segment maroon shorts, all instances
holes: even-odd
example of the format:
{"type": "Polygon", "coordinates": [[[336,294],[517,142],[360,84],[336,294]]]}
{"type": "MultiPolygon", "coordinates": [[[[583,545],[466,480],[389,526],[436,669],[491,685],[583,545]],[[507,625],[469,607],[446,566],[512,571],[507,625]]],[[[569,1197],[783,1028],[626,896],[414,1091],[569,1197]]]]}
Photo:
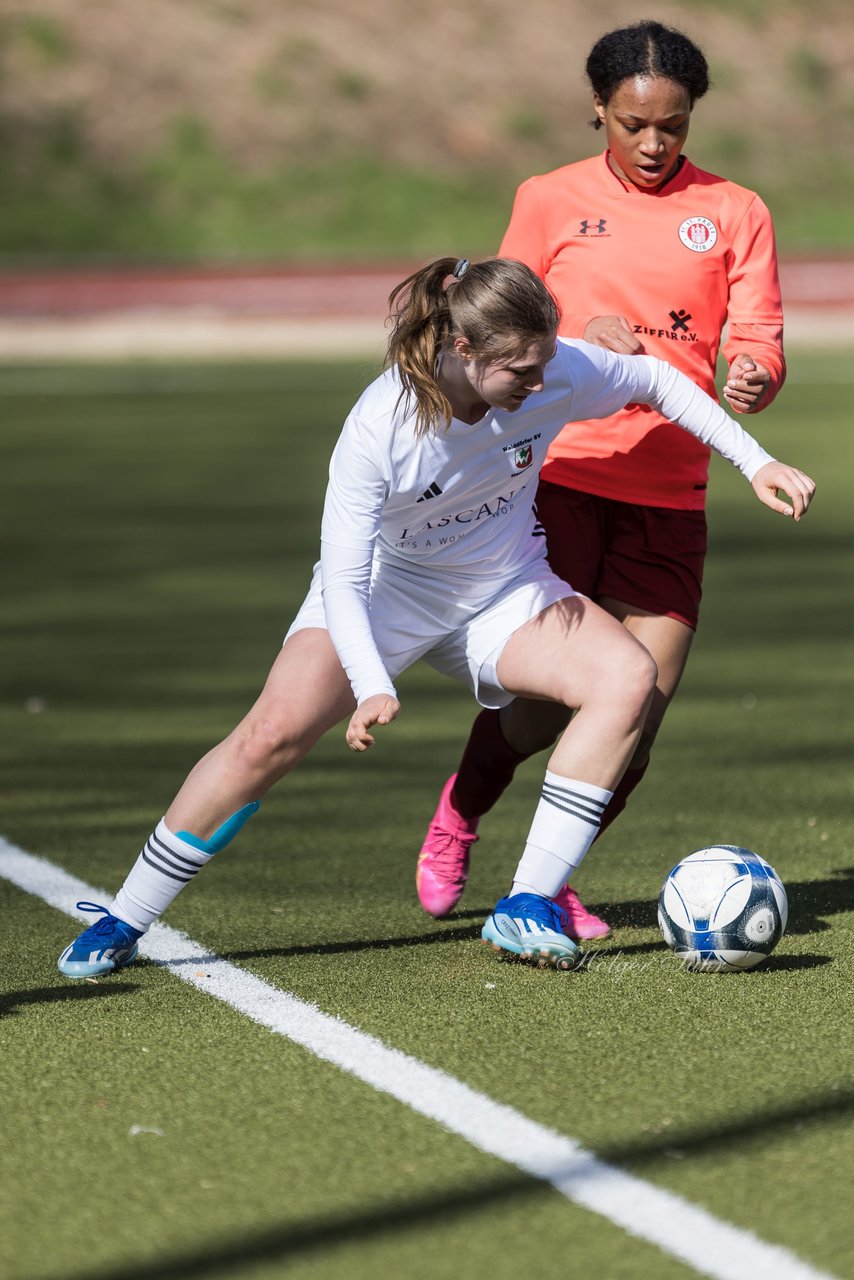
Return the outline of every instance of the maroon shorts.
{"type": "Polygon", "coordinates": [[[701,596],[702,573],[707,546],[707,526],[704,512],[637,505],[601,497],[540,480],[536,503],[537,513],[547,534],[549,562],[554,571],[577,591],[595,600],[607,596],[649,613],[671,617],[696,630],[701,596]]]}

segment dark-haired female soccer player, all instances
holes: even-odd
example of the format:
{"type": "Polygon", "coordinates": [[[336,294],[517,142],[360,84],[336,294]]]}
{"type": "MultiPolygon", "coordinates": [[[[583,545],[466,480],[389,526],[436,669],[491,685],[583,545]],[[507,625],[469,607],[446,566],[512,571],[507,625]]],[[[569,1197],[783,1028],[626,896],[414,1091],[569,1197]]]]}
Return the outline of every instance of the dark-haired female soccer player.
{"type": "Polygon", "coordinates": [[[521,262],[441,259],[410,277],[391,295],[395,316],[385,372],[366,389],[348,417],[332,457],[321,531],[321,560],[315,579],[256,704],[234,731],[195,766],[146,844],[109,909],[82,904],[104,915],[61,954],[58,968],[69,977],[94,977],[132,961],[139,939],[179,893],[234,836],[272,785],[291,770],[325,731],[349,714],[345,741],[357,753],[373,745],[373,727],[393,722],[400,710],[393,679],[420,657],[468,686],[483,706],[500,707],[518,696],[550,700],[577,712],[549,758],[543,790],[511,890],[490,915],[483,933],[498,949],[565,968],[575,964],[576,948],[552,899],[587,852],[605,808],[638,741],[656,681],[650,654],[612,616],[574,590],[550,569],[532,502],[545,451],[567,419],[607,415],[626,402],[646,402],[728,457],[744,473],[765,505],[798,519],[808,507],[814,486],[803,473],[778,463],[685,376],[652,357],[622,357],[587,344],[556,341],[559,311],[543,283],[521,262]]]}
{"type": "MultiPolygon", "coordinates": [[[[675,366],[711,395],[724,324],[729,325],[723,349],[729,369],[724,395],[736,412],[755,412],[771,403],[784,378],[781,308],[773,230],[767,207],[753,192],[699,169],[682,154],[693,108],[709,87],[708,67],[700,49],[681,32],[647,21],[608,32],[592,48],[585,67],[593,92],[596,128],[605,128],[607,151],[527,181],[519,189],[500,253],[524,261],[543,279],[562,307],[561,335],[584,338],[617,353],[651,353],[675,366]]],[[[550,565],[578,591],[595,600],[646,646],[658,666],[657,686],[636,751],[604,813],[600,833],[616,818],[644,774],[654,739],[681,677],[697,625],[707,538],[704,512],[709,450],[655,407],[635,402],[605,421],[572,422],[550,447],[537,495],[537,512],[546,530],[550,565]]],[[[450,911],[462,894],[479,819],[499,799],[520,761],[551,743],[565,723],[563,709],[519,700],[500,710],[486,709],[477,717],[457,771],[447,781],[419,858],[416,885],[424,908],[438,917],[450,911]]],[[[557,896],[575,938],[604,937],[610,926],[586,909],[569,885],[557,896]]]]}

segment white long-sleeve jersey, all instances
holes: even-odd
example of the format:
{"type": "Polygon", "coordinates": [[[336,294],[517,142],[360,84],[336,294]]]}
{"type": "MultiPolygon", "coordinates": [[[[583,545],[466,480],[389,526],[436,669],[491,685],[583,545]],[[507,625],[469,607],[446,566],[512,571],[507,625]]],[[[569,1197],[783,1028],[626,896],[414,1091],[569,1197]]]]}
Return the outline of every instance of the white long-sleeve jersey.
{"type": "Polygon", "coordinates": [[[453,419],[449,428],[416,440],[413,415],[401,400],[398,370],[388,369],[367,388],[349,414],[332,456],[321,530],[321,565],[324,611],[329,632],[359,703],[374,693],[395,693],[372,632],[370,612],[371,580],[380,577],[395,584],[413,627],[440,640],[492,601],[534,561],[546,555],[545,537],[534,510],[537,479],[548,447],[567,422],[607,417],[626,404],[647,404],[728,459],[750,480],[771,457],[746,431],[682,373],[652,356],[621,356],[581,341],[561,339],[546,369],[544,390],[530,396],[516,412],[492,409],[474,426],[453,419]]]}

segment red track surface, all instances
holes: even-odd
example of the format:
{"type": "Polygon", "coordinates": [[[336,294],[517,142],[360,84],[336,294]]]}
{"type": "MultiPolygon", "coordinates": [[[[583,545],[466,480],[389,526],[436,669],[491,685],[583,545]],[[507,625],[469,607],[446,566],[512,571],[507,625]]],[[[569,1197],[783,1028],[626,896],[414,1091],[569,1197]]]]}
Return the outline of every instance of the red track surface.
{"type": "MultiPolygon", "coordinates": [[[[224,269],[202,268],[101,269],[21,273],[0,271],[0,317],[30,319],[153,311],[224,313],[236,316],[295,318],[374,318],[384,315],[388,294],[414,267],[413,263],[370,268],[341,266],[284,269],[280,266],[224,269]]],[[[786,260],[780,265],[784,304],[823,310],[854,307],[854,260],[786,260]]]]}
{"type": "Polygon", "coordinates": [[[85,315],[145,310],[201,310],[251,316],[304,317],[374,317],[384,314],[389,291],[414,268],[410,265],[377,269],[344,268],[285,270],[279,267],[242,269],[124,269],[24,274],[0,274],[0,315],[26,317],[85,315]]]}

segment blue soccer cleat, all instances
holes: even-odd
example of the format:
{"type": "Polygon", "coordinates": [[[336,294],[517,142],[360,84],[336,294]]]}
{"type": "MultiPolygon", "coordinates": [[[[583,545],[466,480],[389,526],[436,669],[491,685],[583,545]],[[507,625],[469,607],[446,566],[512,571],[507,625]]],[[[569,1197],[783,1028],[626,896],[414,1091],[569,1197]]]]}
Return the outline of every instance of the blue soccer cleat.
{"type": "Polygon", "coordinates": [[[132,962],[138,953],[138,941],[143,935],[143,931],[138,930],[109,913],[105,907],[85,901],[77,903],[77,910],[106,913],[99,921],[85,930],[59,957],[58,968],[63,975],[72,978],[94,978],[111,972],[132,962]]]}
{"type": "Polygon", "coordinates": [[[566,913],[550,898],[528,893],[522,893],[500,899],[482,929],[482,940],[492,943],[494,950],[535,962],[541,967],[549,966],[564,970],[576,967],[581,957],[578,947],[564,931],[567,923],[566,913]]]}

